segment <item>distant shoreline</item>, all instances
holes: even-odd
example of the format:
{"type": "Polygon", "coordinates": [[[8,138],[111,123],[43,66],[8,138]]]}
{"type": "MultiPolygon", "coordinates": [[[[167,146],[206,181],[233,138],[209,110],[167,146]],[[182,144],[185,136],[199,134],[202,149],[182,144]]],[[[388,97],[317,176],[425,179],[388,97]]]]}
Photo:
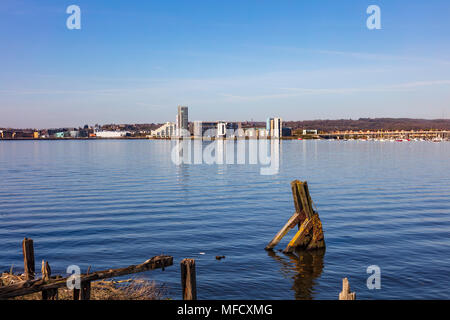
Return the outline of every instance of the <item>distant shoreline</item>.
{"type": "MultiPolygon", "coordinates": [[[[65,141],[69,140],[92,141],[99,141],[104,140],[102,141],[117,140],[153,140],[157,141],[161,140],[182,140],[184,139],[170,138],[164,138],[132,137],[124,137],[102,138],[98,137],[82,138],[74,138],[70,137],[60,138],[24,138],[0,138],[0,141],[65,141]]],[[[213,138],[203,139],[194,137],[190,137],[185,140],[202,140],[206,141],[223,140],[242,140],[239,138],[219,138],[211,137],[213,138]]],[[[272,140],[269,138],[252,138],[247,136],[244,140],[272,140]]],[[[299,137],[283,137],[278,140],[297,140],[299,137]]],[[[321,140],[318,138],[306,138],[303,140],[321,140]]]]}
{"type": "MultiPolygon", "coordinates": [[[[327,141],[378,141],[382,142],[395,141],[434,141],[435,137],[428,137],[419,139],[415,138],[410,139],[406,138],[394,137],[390,139],[382,138],[369,138],[365,137],[341,138],[330,137],[325,134],[322,136],[318,136],[300,137],[296,136],[286,137],[282,137],[278,139],[272,139],[269,137],[258,137],[230,138],[216,138],[214,137],[205,139],[192,137],[183,140],[200,141],[214,141],[218,140],[229,141],[252,140],[282,140],[293,141],[291,140],[300,141],[318,140],[327,141]]],[[[127,137],[101,138],[94,137],[86,138],[74,138],[69,137],[65,138],[0,138],[0,142],[3,141],[107,141],[120,140],[124,141],[129,140],[169,141],[176,141],[184,139],[170,138],[127,137]]],[[[439,141],[450,141],[450,138],[443,138],[439,141]]]]}

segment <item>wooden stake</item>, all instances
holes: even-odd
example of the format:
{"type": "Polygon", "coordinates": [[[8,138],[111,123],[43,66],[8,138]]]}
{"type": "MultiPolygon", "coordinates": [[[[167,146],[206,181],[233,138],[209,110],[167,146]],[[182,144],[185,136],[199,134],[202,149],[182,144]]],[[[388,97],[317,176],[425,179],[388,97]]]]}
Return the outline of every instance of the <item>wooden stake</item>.
{"type": "Polygon", "coordinates": [[[42,274],[42,278],[44,281],[48,281],[50,278],[51,273],[51,269],[48,262],[42,260],[42,266],[41,270],[42,274]]]}
{"type": "Polygon", "coordinates": [[[25,238],[22,243],[24,262],[24,271],[26,280],[30,280],[34,279],[35,275],[35,266],[34,253],[33,240],[31,239],[25,238]]]}
{"type": "Polygon", "coordinates": [[[74,288],[73,291],[73,300],[80,300],[80,289],[78,289],[74,288]]]}
{"type": "Polygon", "coordinates": [[[183,259],[181,262],[181,274],[182,296],[183,300],[197,300],[196,280],[195,261],[194,259],[183,259]]]}
{"type": "MultiPolygon", "coordinates": [[[[58,289],[56,288],[54,289],[42,290],[42,300],[58,300],[58,289]]],[[[50,280],[51,273],[51,269],[48,262],[42,260],[42,266],[41,270],[42,274],[42,280],[46,282],[50,280]]]]}
{"type": "Polygon", "coordinates": [[[343,278],[343,287],[342,291],[339,295],[339,300],[355,300],[356,298],[356,293],[351,293],[350,290],[349,282],[347,278],[343,278]]]}
{"type": "Polygon", "coordinates": [[[91,281],[86,281],[81,283],[80,294],[79,300],[90,300],[91,292],[91,281]]]}

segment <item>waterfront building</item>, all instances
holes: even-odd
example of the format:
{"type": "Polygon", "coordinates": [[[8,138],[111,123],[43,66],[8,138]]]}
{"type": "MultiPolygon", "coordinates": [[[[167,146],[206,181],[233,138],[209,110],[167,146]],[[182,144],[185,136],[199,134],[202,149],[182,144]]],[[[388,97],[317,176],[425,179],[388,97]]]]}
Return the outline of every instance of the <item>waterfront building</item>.
{"type": "Polygon", "coordinates": [[[287,137],[292,136],[292,128],[284,127],[282,129],[282,135],[283,137],[287,137]]]}
{"type": "Polygon", "coordinates": [[[79,131],[77,130],[73,130],[69,131],[69,134],[71,138],[78,138],[79,136],[79,131]]]}
{"type": "Polygon", "coordinates": [[[185,134],[189,129],[188,116],[188,107],[186,106],[180,106],[179,104],[178,108],[178,112],[176,118],[176,136],[181,137],[184,130],[185,134]]]}
{"type": "Polygon", "coordinates": [[[236,130],[240,129],[239,128],[239,124],[234,122],[218,122],[217,127],[217,137],[221,138],[228,137],[235,137],[236,130]]]}
{"type": "Polygon", "coordinates": [[[170,122],[166,122],[166,123],[157,129],[156,130],[152,130],[150,136],[154,137],[165,138],[170,138],[176,135],[176,123],[170,122]]]}
{"type": "Polygon", "coordinates": [[[204,136],[206,132],[206,136],[211,137],[215,137],[217,134],[217,129],[218,123],[216,122],[212,122],[194,121],[193,126],[193,131],[194,137],[195,137],[199,138],[204,136]]]}
{"type": "Polygon", "coordinates": [[[128,133],[129,135],[129,132],[125,131],[95,131],[95,136],[99,138],[119,138],[127,136],[128,133]]]}
{"type": "Polygon", "coordinates": [[[257,136],[263,138],[269,137],[270,135],[270,131],[265,128],[256,128],[257,132],[257,136]]]}
{"type": "Polygon", "coordinates": [[[244,129],[244,133],[245,137],[255,138],[255,140],[257,136],[257,132],[255,128],[246,128],[248,129],[244,129]]]}
{"type": "Polygon", "coordinates": [[[303,135],[314,134],[312,135],[317,135],[318,133],[318,131],[314,129],[315,130],[311,129],[304,129],[303,131],[303,135]]]}
{"type": "Polygon", "coordinates": [[[193,133],[194,137],[198,138],[203,137],[211,138],[216,137],[235,137],[235,131],[239,128],[239,124],[234,122],[215,121],[211,122],[195,121],[193,123],[193,133]]]}
{"type": "Polygon", "coordinates": [[[273,117],[275,118],[268,118],[266,124],[266,130],[270,131],[269,132],[269,136],[273,138],[281,138],[282,136],[282,119],[277,117],[273,117]]]}

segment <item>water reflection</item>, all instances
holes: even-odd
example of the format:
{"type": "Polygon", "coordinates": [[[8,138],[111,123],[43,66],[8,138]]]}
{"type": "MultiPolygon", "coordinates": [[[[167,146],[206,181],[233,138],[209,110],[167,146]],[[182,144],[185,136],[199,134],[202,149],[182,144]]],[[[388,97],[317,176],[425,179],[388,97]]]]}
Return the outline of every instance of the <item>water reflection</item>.
{"type": "Polygon", "coordinates": [[[280,271],[284,277],[293,279],[293,289],[295,293],[295,299],[300,300],[310,300],[314,298],[314,288],[317,282],[317,279],[321,276],[324,265],[324,261],[325,249],[318,250],[309,251],[303,250],[297,250],[294,254],[290,254],[281,256],[274,251],[268,251],[268,255],[281,264],[280,271]]]}
{"type": "Polygon", "coordinates": [[[278,174],[280,165],[280,159],[281,145],[279,139],[252,139],[246,140],[242,139],[236,140],[231,140],[217,139],[211,142],[210,140],[201,140],[197,139],[193,141],[184,139],[185,140],[176,140],[171,151],[171,159],[174,164],[178,166],[185,164],[194,164],[199,165],[203,164],[212,165],[217,165],[219,175],[223,175],[226,171],[227,165],[241,164],[256,165],[260,165],[260,175],[273,175],[278,174]]]}

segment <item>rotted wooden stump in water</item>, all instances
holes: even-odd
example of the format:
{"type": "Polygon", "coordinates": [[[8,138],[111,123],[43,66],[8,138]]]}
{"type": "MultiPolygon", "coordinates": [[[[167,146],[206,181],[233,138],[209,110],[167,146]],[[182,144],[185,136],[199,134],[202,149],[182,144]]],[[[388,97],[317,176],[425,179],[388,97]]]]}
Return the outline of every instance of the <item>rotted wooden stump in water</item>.
{"type": "Polygon", "coordinates": [[[181,266],[181,276],[182,292],[182,296],[183,300],[197,300],[196,276],[195,263],[195,259],[183,259],[180,264],[181,266]]]}
{"type": "Polygon", "coordinates": [[[295,208],[295,212],[285,225],[265,248],[267,250],[272,250],[291,229],[298,225],[298,231],[283,251],[285,253],[292,253],[297,248],[301,248],[309,250],[314,249],[325,248],[325,244],[322,225],[318,214],[319,213],[313,210],[312,201],[309,192],[307,182],[303,182],[295,179],[291,184],[295,208]]]}

